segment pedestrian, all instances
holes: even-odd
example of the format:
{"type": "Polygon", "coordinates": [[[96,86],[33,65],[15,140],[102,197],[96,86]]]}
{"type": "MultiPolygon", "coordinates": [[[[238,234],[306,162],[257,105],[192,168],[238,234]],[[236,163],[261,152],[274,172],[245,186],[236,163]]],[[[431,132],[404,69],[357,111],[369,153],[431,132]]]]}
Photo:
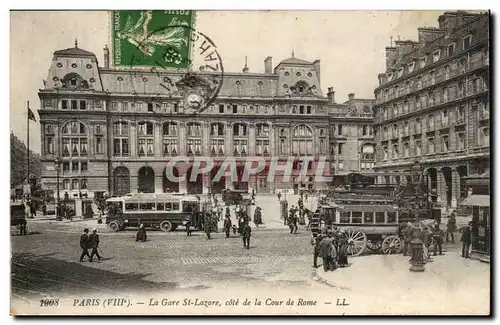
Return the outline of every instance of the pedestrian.
{"type": "Polygon", "coordinates": [[[211,230],[212,224],[211,217],[208,213],[204,213],[204,230],[207,236],[207,239],[211,240],[211,230]]]}
{"type": "Polygon", "coordinates": [[[315,268],[319,267],[317,265],[317,259],[320,254],[320,244],[322,240],[326,237],[326,234],[322,233],[317,233],[315,236],[315,232],[312,232],[311,235],[311,243],[313,246],[313,267],[315,268]]]}
{"type": "Polygon", "coordinates": [[[277,195],[279,201],[281,201],[281,192],[278,192],[277,195]]]}
{"type": "Polygon", "coordinates": [[[211,215],[212,231],[215,231],[213,232],[218,233],[218,221],[219,221],[216,214],[214,213],[208,213],[211,215]]]}
{"type": "Polygon", "coordinates": [[[232,222],[230,218],[231,217],[226,216],[224,220],[224,229],[226,237],[227,238],[231,237],[230,236],[230,232],[232,227],[232,222]]]}
{"type": "Polygon", "coordinates": [[[249,249],[250,243],[251,232],[251,228],[248,221],[246,221],[243,227],[242,233],[243,237],[243,242],[244,248],[245,248],[249,249]]]}
{"type": "Polygon", "coordinates": [[[403,235],[404,244],[403,249],[403,256],[408,256],[408,252],[409,244],[412,239],[412,230],[413,232],[412,226],[410,222],[407,222],[407,223],[402,231],[403,235]]]}
{"type": "Polygon", "coordinates": [[[467,226],[463,228],[462,233],[461,239],[462,245],[462,257],[465,258],[469,258],[469,251],[471,243],[472,232],[471,229],[472,224],[470,221],[467,226]]]}
{"type": "Polygon", "coordinates": [[[91,261],[91,258],[88,252],[89,244],[89,239],[88,232],[89,234],[89,229],[85,228],[83,233],[80,238],[80,246],[82,250],[82,252],[79,261],[82,262],[83,262],[84,257],[87,256],[91,261]]]}
{"type": "Polygon", "coordinates": [[[227,218],[230,218],[231,216],[230,212],[230,208],[228,207],[226,207],[226,211],[225,214],[227,218]]]}
{"type": "Polygon", "coordinates": [[[348,256],[347,252],[348,246],[348,242],[347,237],[344,230],[341,230],[339,234],[337,243],[338,249],[338,265],[339,267],[343,267],[348,266],[348,256]]]}
{"type": "Polygon", "coordinates": [[[191,236],[191,230],[192,218],[192,214],[188,214],[184,217],[183,224],[186,228],[186,232],[187,236],[191,236]]]}
{"type": "Polygon", "coordinates": [[[262,223],[263,225],[262,218],[261,208],[257,207],[255,212],[254,215],[254,223],[258,228],[262,223]]]}
{"type": "Polygon", "coordinates": [[[434,245],[434,251],[433,255],[436,256],[437,254],[438,249],[439,251],[439,255],[443,255],[442,252],[442,245],[444,234],[442,230],[440,229],[439,224],[436,224],[432,234],[434,245]]]}
{"type": "Polygon", "coordinates": [[[331,234],[330,230],[327,234],[327,237],[323,237],[320,243],[319,251],[319,255],[323,260],[323,268],[326,273],[330,268],[329,262],[330,263],[329,257],[331,254],[332,242],[331,238],[331,234]]]}
{"type": "Polygon", "coordinates": [[[141,224],[138,231],[136,235],[136,242],[146,242],[147,240],[147,235],[146,233],[144,224],[141,224]]]}
{"type": "Polygon", "coordinates": [[[93,232],[89,237],[89,245],[92,250],[89,261],[92,262],[94,255],[97,256],[98,260],[101,260],[101,257],[98,252],[99,240],[99,236],[97,233],[97,228],[95,228],[94,227],[93,232]]]}
{"type": "Polygon", "coordinates": [[[237,212],[238,220],[238,232],[241,236],[242,235],[244,224],[245,226],[245,216],[239,211],[237,212]]]}
{"type": "Polygon", "coordinates": [[[450,242],[449,241],[449,237],[451,237],[451,241],[454,245],[455,242],[454,237],[454,233],[456,230],[456,220],[455,211],[453,211],[450,215],[447,222],[446,239],[446,243],[450,242]]]}
{"type": "Polygon", "coordinates": [[[27,222],[26,218],[23,217],[20,222],[19,226],[20,236],[27,235],[27,222]]]}
{"type": "Polygon", "coordinates": [[[429,227],[424,227],[423,230],[422,234],[423,246],[423,250],[424,260],[431,261],[430,254],[430,246],[432,242],[432,233],[429,227]]]}

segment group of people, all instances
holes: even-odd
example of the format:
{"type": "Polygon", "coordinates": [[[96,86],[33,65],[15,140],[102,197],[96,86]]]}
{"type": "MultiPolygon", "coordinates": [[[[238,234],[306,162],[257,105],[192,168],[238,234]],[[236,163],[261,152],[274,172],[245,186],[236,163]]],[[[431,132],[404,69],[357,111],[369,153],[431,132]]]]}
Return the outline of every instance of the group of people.
{"type": "Polygon", "coordinates": [[[348,246],[349,244],[345,230],[333,228],[316,234],[313,232],[311,239],[311,243],[314,247],[313,264],[314,269],[318,267],[317,262],[318,257],[322,257],[324,271],[332,271],[340,267],[344,267],[348,266],[348,246]]]}
{"type": "Polygon", "coordinates": [[[93,229],[92,234],[89,235],[89,229],[86,228],[80,238],[80,245],[82,252],[79,261],[83,262],[86,255],[91,263],[96,255],[99,261],[102,257],[98,254],[99,240],[99,236],[97,233],[97,228],[93,229]],[[92,249],[90,256],[89,254],[88,249],[92,249]]]}

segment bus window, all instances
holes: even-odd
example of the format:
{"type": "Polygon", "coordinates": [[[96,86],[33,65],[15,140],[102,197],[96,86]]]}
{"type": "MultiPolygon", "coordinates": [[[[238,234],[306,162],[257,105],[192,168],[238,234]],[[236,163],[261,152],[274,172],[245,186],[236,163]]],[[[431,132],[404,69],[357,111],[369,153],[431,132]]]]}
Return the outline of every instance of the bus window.
{"type": "Polygon", "coordinates": [[[151,210],[155,210],[155,204],[153,203],[144,203],[140,204],[140,210],[151,211],[151,210]]]}
{"type": "Polygon", "coordinates": [[[165,210],[165,206],[164,203],[157,203],[156,208],[156,210],[161,211],[165,210]]]}
{"type": "Polygon", "coordinates": [[[138,209],[138,204],[136,203],[126,203],[125,208],[126,210],[133,211],[137,211],[138,209]]]}
{"type": "Polygon", "coordinates": [[[362,223],[362,212],[352,212],[352,223],[357,223],[355,224],[362,223]]]}
{"type": "Polygon", "coordinates": [[[340,222],[338,223],[350,223],[350,212],[340,212],[340,222]]]}
{"type": "Polygon", "coordinates": [[[376,212],[376,218],[375,222],[378,223],[385,223],[385,212],[376,212]]]}
{"type": "Polygon", "coordinates": [[[364,223],[373,223],[374,221],[374,213],[372,212],[364,212],[364,223]]]}
{"type": "Polygon", "coordinates": [[[174,211],[178,211],[179,209],[179,204],[180,203],[177,202],[173,203],[172,208],[174,211]]]}
{"type": "Polygon", "coordinates": [[[172,203],[168,202],[166,203],[165,204],[165,210],[167,211],[171,211],[172,209],[172,203]]]}
{"type": "Polygon", "coordinates": [[[388,223],[396,223],[396,212],[387,212],[388,219],[387,220],[388,223]]]}

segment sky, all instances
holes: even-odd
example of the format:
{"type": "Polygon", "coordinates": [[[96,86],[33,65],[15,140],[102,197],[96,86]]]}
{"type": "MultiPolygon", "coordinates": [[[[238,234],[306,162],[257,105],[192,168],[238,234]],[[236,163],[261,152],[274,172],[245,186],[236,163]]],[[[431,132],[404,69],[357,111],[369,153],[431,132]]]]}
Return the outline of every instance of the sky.
{"type": "MultiPolygon", "coordinates": [[[[374,98],[373,91],[378,83],[377,75],[385,70],[385,47],[390,46],[390,36],[395,40],[418,39],[417,27],[438,27],[437,18],[443,11],[197,11],[196,29],[209,36],[216,45],[223,61],[225,71],[241,72],[247,55],[250,72],[264,72],[264,58],[273,56],[273,66],[292,56],[292,49],[297,58],[309,61],[321,60],[321,87],[325,95],[328,87],[333,87],[337,103],[346,101],[349,93],[355,93],[355,98],[374,98]]],[[[43,86],[43,80],[47,78],[54,51],[72,47],[76,37],[79,47],[95,53],[101,65],[103,64],[103,46],[110,43],[109,13],[105,11],[11,11],[10,16],[10,130],[23,141],[26,141],[27,129],[27,100],[39,121],[37,110],[40,106],[38,92],[43,86]]],[[[30,149],[40,153],[40,123],[30,122],[30,149]]]]}

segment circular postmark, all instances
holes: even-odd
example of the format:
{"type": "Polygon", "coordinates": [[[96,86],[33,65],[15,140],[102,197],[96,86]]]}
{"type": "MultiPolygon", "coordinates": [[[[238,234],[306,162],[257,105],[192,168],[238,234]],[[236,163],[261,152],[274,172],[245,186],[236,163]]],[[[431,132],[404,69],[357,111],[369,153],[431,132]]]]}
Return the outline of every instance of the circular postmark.
{"type": "Polygon", "coordinates": [[[222,87],[224,72],[222,60],[216,45],[209,37],[186,24],[182,24],[174,18],[167,26],[150,31],[142,40],[134,45],[141,51],[141,55],[155,57],[154,65],[147,66],[148,70],[135,68],[144,68],[139,56],[131,56],[130,73],[132,91],[135,96],[142,94],[151,96],[150,101],[157,102],[163,97],[168,97],[169,101],[174,103],[183,108],[183,112],[189,114],[201,113],[215,101],[222,87]],[[168,42],[168,35],[188,35],[184,42],[168,42]],[[147,82],[156,83],[149,88],[147,82]]]}

